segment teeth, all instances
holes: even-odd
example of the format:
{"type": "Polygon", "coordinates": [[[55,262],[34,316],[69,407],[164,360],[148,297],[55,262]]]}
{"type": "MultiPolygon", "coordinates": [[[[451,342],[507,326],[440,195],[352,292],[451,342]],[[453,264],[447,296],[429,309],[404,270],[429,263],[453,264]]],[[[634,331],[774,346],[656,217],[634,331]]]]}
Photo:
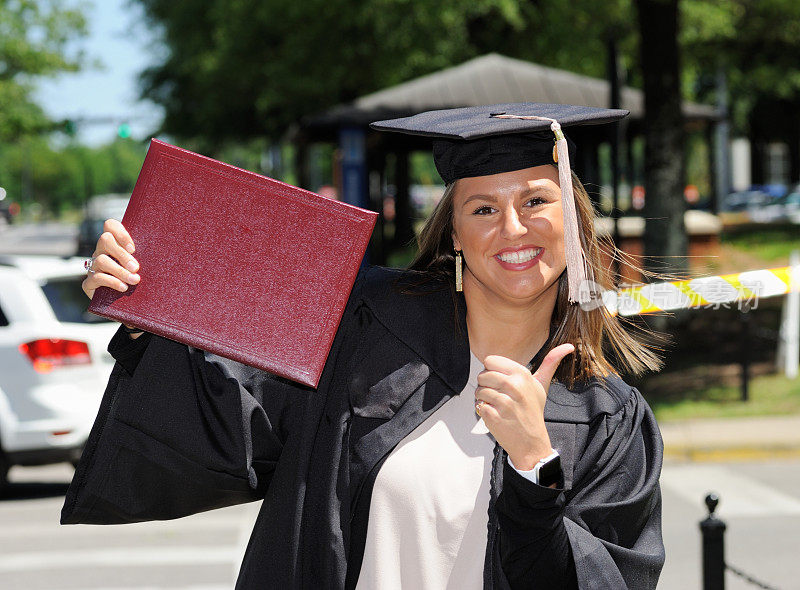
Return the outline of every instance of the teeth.
{"type": "Polygon", "coordinates": [[[521,251],[504,253],[498,257],[505,262],[518,264],[527,262],[536,257],[541,252],[541,247],[536,249],[530,249],[521,251]]]}

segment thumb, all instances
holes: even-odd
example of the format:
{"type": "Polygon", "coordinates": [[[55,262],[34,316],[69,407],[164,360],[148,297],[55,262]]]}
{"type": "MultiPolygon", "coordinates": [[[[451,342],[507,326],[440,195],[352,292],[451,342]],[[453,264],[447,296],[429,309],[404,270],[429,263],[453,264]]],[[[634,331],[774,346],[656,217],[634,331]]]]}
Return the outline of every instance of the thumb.
{"type": "Polygon", "coordinates": [[[547,390],[558,367],[563,358],[575,351],[574,344],[566,343],[558,346],[553,349],[546,355],[541,364],[533,375],[541,384],[547,390]]]}

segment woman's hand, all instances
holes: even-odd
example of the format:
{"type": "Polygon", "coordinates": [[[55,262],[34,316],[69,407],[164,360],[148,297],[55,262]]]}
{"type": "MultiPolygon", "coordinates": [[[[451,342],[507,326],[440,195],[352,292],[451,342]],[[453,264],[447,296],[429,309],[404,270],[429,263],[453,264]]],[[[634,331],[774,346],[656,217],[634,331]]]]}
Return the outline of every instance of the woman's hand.
{"type": "Polygon", "coordinates": [[[527,368],[512,360],[501,356],[490,355],[484,360],[485,370],[478,375],[478,387],[475,394],[477,400],[484,402],[478,404],[481,417],[497,442],[504,448],[515,467],[524,471],[532,469],[539,460],[549,455],[552,449],[543,414],[548,390],[555,371],[563,358],[574,351],[573,344],[562,344],[549,352],[536,372],[532,374],[527,368]]]}
{"type": "Polygon", "coordinates": [[[99,238],[93,257],[92,270],[82,284],[83,289],[87,296],[91,299],[98,287],[103,286],[122,292],[126,291],[130,285],[136,285],[140,279],[139,275],[135,274],[139,269],[139,264],[132,255],[135,250],[134,244],[128,232],[120,222],[114,219],[107,219],[104,224],[104,231],[99,238]]]}

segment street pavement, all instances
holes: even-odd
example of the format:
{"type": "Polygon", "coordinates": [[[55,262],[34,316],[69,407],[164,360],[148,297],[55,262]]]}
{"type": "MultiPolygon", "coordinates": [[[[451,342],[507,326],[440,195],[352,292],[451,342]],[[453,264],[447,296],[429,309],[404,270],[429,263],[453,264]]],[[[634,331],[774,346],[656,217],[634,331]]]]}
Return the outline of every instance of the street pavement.
{"type": "Polygon", "coordinates": [[[0,588],[7,590],[100,590],[154,590],[158,589],[219,590],[231,588],[258,508],[256,503],[213,511],[178,520],[115,526],[60,526],[58,520],[64,493],[74,471],[66,464],[30,468],[13,468],[10,474],[12,485],[0,499],[0,588]]]}
{"type": "Polygon", "coordinates": [[[769,416],[688,420],[659,423],[667,457],[673,459],[696,460],[707,460],[768,459],[778,457],[800,457],[800,415],[785,415],[781,416],[769,416]]]}
{"type": "Polygon", "coordinates": [[[33,224],[6,224],[4,220],[0,220],[0,254],[30,254],[64,256],[71,256],[76,252],[77,244],[77,225],[55,222],[48,222],[33,224]]]}
{"type": "MultiPolygon", "coordinates": [[[[258,508],[256,503],[209,512],[174,521],[115,526],[59,526],[58,516],[72,469],[65,464],[32,468],[14,468],[11,473],[13,484],[0,501],[0,588],[7,590],[136,590],[220,590],[233,587],[236,572],[258,508]]],[[[658,588],[669,590],[701,589],[701,538],[698,524],[706,515],[703,499],[708,491],[715,491],[721,498],[718,514],[727,523],[726,546],[728,563],[780,589],[800,588],[800,536],[800,459],[779,459],[763,461],[689,462],[667,461],[662,474],[664,538],[668,558],[658,588]]],[[[728,573],[726,590],[753,590],[753,586],[728,573]]]]}

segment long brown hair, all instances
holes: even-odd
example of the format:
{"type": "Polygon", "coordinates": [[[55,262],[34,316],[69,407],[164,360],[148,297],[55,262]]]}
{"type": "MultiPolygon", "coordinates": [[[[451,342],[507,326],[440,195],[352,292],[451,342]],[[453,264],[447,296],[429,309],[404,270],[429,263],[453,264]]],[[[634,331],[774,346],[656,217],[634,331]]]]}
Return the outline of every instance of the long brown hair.
{"type": "MultiPolygon", "coordinates": [[[[544,353],[563,343],[573,343],[576,351],[560,362],[555,378],[570,387],[592,377],[620,373],[628,373],[639,376],[648,371],[658,371],[664,364],[657,351],[662,350],[661,344],[666,340],[664,336],[617,315],[613,315],[603,305],[589,310],[568,301],[567,275],[565,270],[558,279],[558,294],[551,319],[550,336],[544,353]]],[[[431,278],[443,279],[449,284],[454,296],[455,262],[452,240],[453,225],[455,181],[447,186],[440,201],[418,236],[418,252],[408,269],[423,272],[431,278]]],[[[605,251],[621,263],[647,276],[654,274],[640,268],[626,255],[616,249],[610,239],[597,237],[594,226],[595,213],[589,195],[578,177],[573,172],[572,179],[582,245],[586,258],[594,273],[594,280],[604,290],[615,289],[609,270],[602,265],[601,253],[605,251]]]]}

